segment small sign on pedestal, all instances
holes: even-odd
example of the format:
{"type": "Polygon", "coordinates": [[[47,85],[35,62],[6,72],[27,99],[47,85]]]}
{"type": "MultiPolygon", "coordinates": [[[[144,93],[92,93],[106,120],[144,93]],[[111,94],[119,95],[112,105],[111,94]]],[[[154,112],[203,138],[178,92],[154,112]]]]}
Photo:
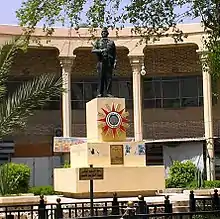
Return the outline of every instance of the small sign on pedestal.
{"type": "Polygon", "coordinates": [[[95,168],[92,167],[88,168],[79,168],[79,180],[102,180],[104,177],[104,173],[103,168],[95,168]]]}

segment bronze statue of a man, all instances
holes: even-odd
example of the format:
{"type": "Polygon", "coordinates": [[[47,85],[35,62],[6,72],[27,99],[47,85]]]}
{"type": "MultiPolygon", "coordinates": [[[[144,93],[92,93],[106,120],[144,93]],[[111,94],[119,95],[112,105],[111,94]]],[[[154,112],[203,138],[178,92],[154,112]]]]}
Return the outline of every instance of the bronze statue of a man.
{"type": "Polygon", "coordinates": [[[101,34],[101,38],[95,42],[92,52],[96,54],[98,59],[97,68],[97,70],[99,78],[98,92],[97,97],[104,97],[105,95],[108,97],[112,97],[112,78],[113,70],[116,66],[116,47],[114,41],[108,39],[108,34],[109,36],[108,30],[105,26],[102,30],[101,34]]]}

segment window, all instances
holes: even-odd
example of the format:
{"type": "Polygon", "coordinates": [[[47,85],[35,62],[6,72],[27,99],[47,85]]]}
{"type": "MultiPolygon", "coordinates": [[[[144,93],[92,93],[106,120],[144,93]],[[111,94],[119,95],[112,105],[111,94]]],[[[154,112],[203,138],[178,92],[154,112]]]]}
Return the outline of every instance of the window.
{"type": "Polygon", "coordinates": [[[179,84],[179,80],[176,79],[170,80],[165,79],[161,81],[162,85],[162,97],[163,101],[162,102],[162,106],[165,108],[176,108],[180,107],[180,93],[179,84]]]}
{"type": "Polygon", "coordinates": [[[84,99],[88,101],[96,97],[97,93],[98,85],[98,83],[84,83],[84,99]]]}
{"type": "Polygon", "coordinates": [[[164,99],[174,99],[179,98],[180,94],[179,84],[179,80],[162,80],[162,91],[163,91],[162,95],[164,99]]]}
{"type": "MultiPolygon", "coordinates": [[[[50,100],[41,108],[44,110],[60,110],[61,108],[61,102],[57,100],[50,100]]],[[[39,108],[38,110],[40,110],[39,108]]]]}
{"type": "Polygon", "coordinates": [[[132,82],[130,81],[118,81],[118,85],[119,91],[118,95],[115,95],[119,97],[124,97],[125,99],[126,108],[129,109],[133,108],[133,100],[132,102],[133,97],[133,93],[132,82]]]}
{"type": "Polygon", "coordinates": [[[71,105],[72,109],[85,109],[85,102],[81,100],[73,100],[75,101],[71,101],[71,105]]]}
{"type": "MultiPolygon", "coordinates": [[[[159,77],[145,78],[142,88],[143,94],[143,108],[169,108],[192,107],[197,107],[203,105],[203,95],[202,76],[188,76],[186,77],[159,77]]],[[[98,85],[97,81],[93,80],[89,81],[82,81],[76,82],[74,81],[71,85],[71,103],[72,109],[85,109],[86,103],[96,97],[98,85]]],[[[133,94],[132,79],[125,79],[121,78],[120,80],[117,79],[112,81],[112,92],[114,96],[119,97],[124,97],[126,101],[126,108],[128,109],[133,108],[133,94]]],[[[53,98],[42,108],[45,110],[57,110],[61,109],[61,98],[53,98]]],[[[13,91],[22,81],[16,81],[7,83],[7,87],[9,91],[13,91]]]]}
{"type": "Polygon", "coordinates": [[[203,82],[202,77],[198,77],[197,79],[198,91],[198,95],[201,97],[203,97],[203,82]]]}
{"type": "Polygon", "coordinates": [[[157,77],[145,80],[143,88],[144,108],[174,108],[200,106],[203,104],[202,95],[202,76],[191,76],[187,77],[157,77]]]}
{"type": "Polygon", "coordinates": [[[132,91],[133,91],[132,87],[132,83],[129,81],[120,81],[119,84],[119,97],[123,97],[127,100],[128,99],[132,99],[133,94],[132,91]]]}
{"type": "MultiPolygon", "coordinates": [[[[60,110],[61,108],[61,97],[54,97],[49,100],[47,102],[42,108],[44,110],[60,110]]],[[[37,109],[40,110],[40,108],[37,109]]]]}
{"type": "MultiPolygon", "coordinates": [[[[154,89],[154,83],[153,85],[152,81],[148,81],[144,82],[143,88],[144,90],[144,99],[154,99],[156,95],[156,93],[154,89]]],[[[160,91],[159,94],[160,96],[160,91]]]]}
{"type": "Polygon", "coordinates": [[[161,81],[156,78],[151,78],[153,79],[149,79],[145,81],[144,80],[143,87],[144,104],[144,108],[161,108],[162,92],[161,85],[161,81]]]}
{"type": "Polygon", "coordinates": [[[119,95],[119,82],[115,80],[115,81],[112,82],[112,92],[113,96],[114,96],[118,97],[119,95]]]}
{"type": "Polygon", "coordinates": [[[83,83],[73,83],[71,87],[72,92],[71,93],[72,100],[83,100],[84,93],[83,90],[83,83]]]}
{"type": "MultiPolygon", "coordinates": [[[[86,102],[90,101],[91,100],[96,97],[97,93],[98,85],[98,83],[93,81],[85,81],[81,82],[76,82],[72,83],[72,93],[71,97],[72,101],[72,109],[85,109],[86,102]]],[[[112,92],[113,96],[120,97],[124,97],[126,100],[126,107],[128,108],[132,108],[133,91],[132,90],[132,82],[129,80],[114,80],[112,83],[112,92]]]]}
{"type": "MultiPolygon", "coordinates": [[[[186,98],[187,97],[197,97],[198,95],[199,90],[197,89],[200,89],[198,85],[198,79],[197,77],[193,77],[191,78],[186,78],[180,79],[180,82],[181,96],[186,98]]],[[[202,90],[201,88],[201,91],[199,92],[202,92],[202,90]]],[[[201,95],[202,97],[202,93],[201,93],[201,95]]],[[[200,82],[201,84],[201,79],[200,82]]]]}

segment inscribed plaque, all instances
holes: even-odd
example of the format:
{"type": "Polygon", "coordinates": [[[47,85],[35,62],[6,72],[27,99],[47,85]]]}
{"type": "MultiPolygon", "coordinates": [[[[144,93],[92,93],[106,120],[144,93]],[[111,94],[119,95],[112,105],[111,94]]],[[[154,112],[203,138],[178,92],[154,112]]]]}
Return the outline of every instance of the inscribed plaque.
{"type": "Polygon", "coordinates": [[[124,160],[123,145],[112,145],[110,146],[110,150],[111,164],[114,165],[122,165],[124,164],[124,160]]]}
{"type": "Polygon", "coordinates": [[[79,180],[102,180],[104,176],[104,172],[103,168],[80,168],[79,171],[79,180]]]}

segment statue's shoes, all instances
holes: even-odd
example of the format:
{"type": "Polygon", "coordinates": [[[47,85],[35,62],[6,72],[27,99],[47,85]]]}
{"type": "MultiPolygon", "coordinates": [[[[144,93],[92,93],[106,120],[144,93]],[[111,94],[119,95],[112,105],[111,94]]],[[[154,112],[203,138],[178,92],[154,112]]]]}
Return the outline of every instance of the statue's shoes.
{"type": "Polygon", "coordinates": [[[107,94],[107,97],[113,97],[113,95],[111,94],[107,94]]]}
{"type": "Polygon", "coordinates": [[[97,98],[102,97],[102,94],[99,94],[96,96],[97,98]]]}

